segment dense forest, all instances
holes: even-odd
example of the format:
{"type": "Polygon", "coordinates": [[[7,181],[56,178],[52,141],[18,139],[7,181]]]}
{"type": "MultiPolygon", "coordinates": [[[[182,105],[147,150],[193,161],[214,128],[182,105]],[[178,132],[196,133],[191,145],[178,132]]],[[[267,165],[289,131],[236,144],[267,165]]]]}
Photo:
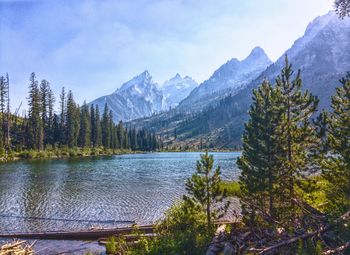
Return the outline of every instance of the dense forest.
{"type": "Polygon", "coordinates": [[[8,74],[0,77],[0,157],[6,157],[15,155],[19,155],[25,157],[36,152],[57,151],[65,151],[69,154],[74,154],[81,148],[85,148],[84,152],[90,154],[96,154],[110,150],[109,154],[118,149],[131,150],[150,151],[158,149],[158,142],[155,134],[150,133],[143,130],[137,130],[133,128],[128,129],[124,127],[122,122],[115,124],[112,118],[112,112],[107,108],[107,104],[101,113],[98,106],[88,105],[84,102],[80,107],[75,101],[72,91],[66,92],[64,86],[59,96],[59,113],[54,112],[55,97],[48,81],[44,80],[39,83],[34,72],[30,76],[28,98],[28,110],[22,117],[18,113],[18,108],[14,113],[10,111],[10,80],[8,74]]]}

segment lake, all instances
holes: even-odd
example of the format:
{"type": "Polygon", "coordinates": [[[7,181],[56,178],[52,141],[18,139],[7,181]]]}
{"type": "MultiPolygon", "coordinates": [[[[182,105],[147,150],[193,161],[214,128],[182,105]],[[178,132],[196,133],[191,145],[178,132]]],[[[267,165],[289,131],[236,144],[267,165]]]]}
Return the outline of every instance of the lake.
{"type": "MultiPolygon", "coordinates": [[[[156,153],[119,155],[107,157],[25,161],[19,161],[0,165],[0,232],[9,232],[44,231],[81,229],[96,226],[107,227],[125,224],[124,221],[135,221],[140,224],[153,222],[160,217],[169,206],[185,192],[185,180],[194,173],[196,162],[199,158],[200,153],[195,152],[191,153],[156,153]]],[[[222,153],[213,153],[216,163],[221,166],[223,179],[237,179],[239,174],[236,165],[236,160],[240,153],[236,152],[222,153]]]]}

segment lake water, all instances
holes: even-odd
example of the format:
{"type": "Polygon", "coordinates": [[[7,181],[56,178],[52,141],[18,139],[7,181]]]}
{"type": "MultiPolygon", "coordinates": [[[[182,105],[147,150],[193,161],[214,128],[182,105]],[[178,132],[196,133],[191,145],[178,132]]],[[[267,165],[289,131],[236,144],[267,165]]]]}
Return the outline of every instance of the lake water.
{"type": "MultiPolygon", "coordinates": [[[[140,224],[149,223],[159,218],[170,205],[185,192],[185,180],[194,173],[196,161],[201,153],[151,153],[149,154],[135,154],[96,158],[88,158],[33,161],[19,161],[0,165],[0,233],[9,232],[44,231],[82,229],[94,226],[108,227],[123,224],[119,221],[135,221],[140,224]]],[[[224,179],[237,179],[238,175],[236,160],[240,154],[236,152],[230,153],[213,153],[216,163],[221,166],[224,179]]]]}

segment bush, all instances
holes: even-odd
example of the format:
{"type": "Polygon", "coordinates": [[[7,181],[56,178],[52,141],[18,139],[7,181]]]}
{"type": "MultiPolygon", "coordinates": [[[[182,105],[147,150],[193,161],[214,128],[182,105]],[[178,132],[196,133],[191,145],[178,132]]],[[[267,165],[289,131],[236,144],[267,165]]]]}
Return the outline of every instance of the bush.
{"type": "Polygon", "coordinates": [[[47,156],[46,151],[40,151],[37,153],[37,157],[40,158],[46,158],[47,156]]]}
{"type": "Polygon", "coordinates": [[[139,242],[130,249],[132,249],[131,254],[194,254],[192,255],[200,254],[204,254],[214,232],[207,229],[206,216],[199,205],[188,204],[187,202],[184,201],[174,204],[165,214],[165,218],[156,223],[155,230],[157,237],[152,238],[146,237],[141,237],[139,242]]]}
{"type": "Polygon", "coordinates": [[[234,196],[239,197],[241,193],[241,191],[239,183],[236,181],[222,181],[220,186],[222,190],[226,189],[228,197],[229,196],[234,196]]]}
{"type": "Polygon", "coordinates": [[[107,243],[106,244],[106,254],[128,254],[128,247],[126,243],[125,238],[121,236],[117,237],[113,236],[109,238],[107,243]]]}

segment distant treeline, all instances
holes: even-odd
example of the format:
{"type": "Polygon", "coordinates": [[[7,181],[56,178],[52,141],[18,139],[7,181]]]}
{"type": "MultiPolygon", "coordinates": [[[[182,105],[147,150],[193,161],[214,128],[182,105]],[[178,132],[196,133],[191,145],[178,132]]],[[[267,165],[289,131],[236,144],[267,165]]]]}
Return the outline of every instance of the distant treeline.
{"type": "Polygon", "coordinates": [[[98,105],[87,105],[85,101],[81,107],[75,102],[72,91],[66,92],[64,86],[59,96],[59,110],[56,114],[54,110],[55,97],[48,81],[44,80],[39,83],[34,72],[30,76],[28,99],[28,111],[23,116],[19,116],[17,110],[13,113],[10,112],[10,99],[9,94],[10,86],[10,82],[8,74],[0,77],[0,142],[1,154],[11,151],[34,150],[41,151],[50,148],[64,148],[87,147],[93,148],[102,147],[106,149],[126,149],[148,151],[157,149],[158,143],[155,134],[147,132],[144,130],[128,129],[124,127],[122,122],[115,124],[112,117],[113,115],[106,104],[101,115],[98,105]]]}

